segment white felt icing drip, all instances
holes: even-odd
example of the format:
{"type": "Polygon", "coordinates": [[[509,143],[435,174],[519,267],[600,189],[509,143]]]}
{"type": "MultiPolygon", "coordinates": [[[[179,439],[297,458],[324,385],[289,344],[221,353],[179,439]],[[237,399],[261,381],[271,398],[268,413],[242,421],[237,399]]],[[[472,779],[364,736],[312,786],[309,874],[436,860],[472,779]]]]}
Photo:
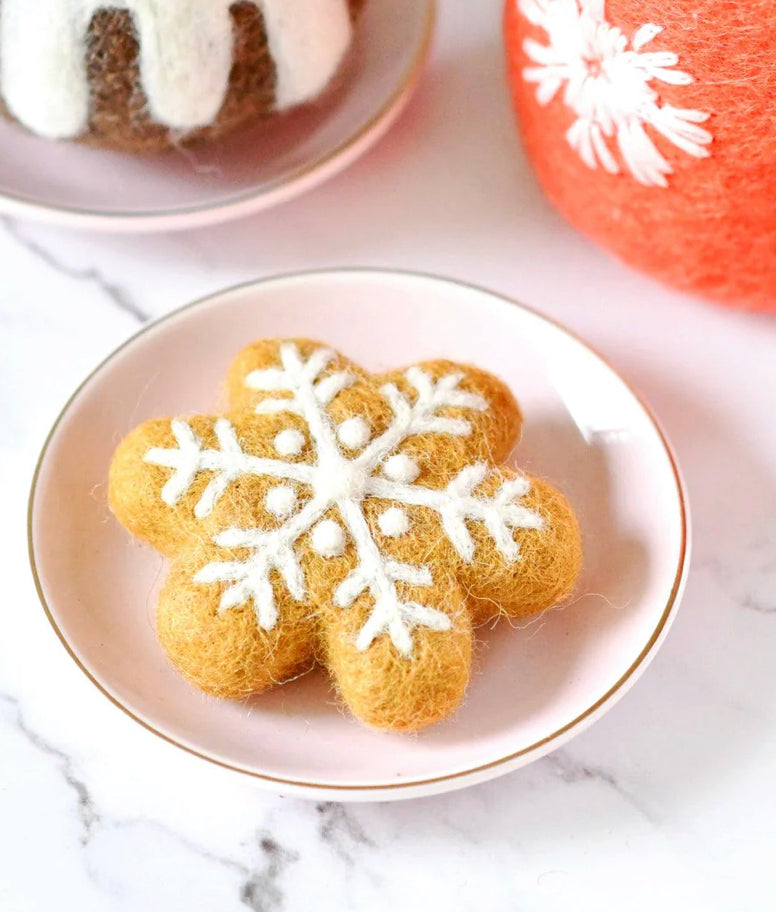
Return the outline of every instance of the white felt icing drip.
{"type": "MultiPolygon", "coordinates": [[[[229,9],[236,0],[0,0],[0,90],[10,112],[29,129],[48,138],[75,138],[88,127],[90,91],[86,69],[86,36],[92,16],[101,9],[125,10],[131,12],[139,40],[141,81],[153,119],[174,130],[187,131],[213,123],[226,96],[233,57],[233,29],[229,9]]],[[[262,13],[276,70],[276,108],[281,109],[314,98],[327,84],[339,65],[352,37],[347,0],[253,0],[262,13]]]]}
{"type": "MultiPolygon", "coordinates": [[[[172,506],[185,495],[201,470],[214,474],[196,510],[206,516],[231,482],[243,475],[265,476],[284,481],[268,491],[265,506],[284,522],[275,530],[229,529],[215,537],[216,544],[225,548],[246,548],[252,552],[248,558],[212,562],[195,575],[196,582],[229,582],[221,598],[221,612],[252,601],[259,625],[270,630],[278,620],[270,574],[277,569],[290,594],[299,601],[306,597],[305,579],[294,545],[310,530],[312,548],[325,558],[343,555],[348,535],[357,556],[356,566],[333,591],[333,604],[345,610],[366,594],[373,608],[356,639],[356,648],[366,650],[377,637],[387,633],[400,654],[408,658],[412,655],[412,630],[420,625],[438,631],[451,629],[450,616],[405,595],[401,585],[422,588],[434,585],[430,567],[400,563],[383,554],[363,511],[363,500],[374,497],[390,505],[376,520],[381,535],[394,538],[410,533],[409,518],[401,506],[424,507],[438,517],[445,535],[463,561],[473,561],[476,548],[467,523],[481,523],[506,561],[519,560],[519,548],[512,534],[515,529],[542,530],[542,517],[519,502],[531,489],[527,478],[500,479],[494,495],[478,494],[479,486],[498,474],[483,462],[467,466],[442,490],[415,483],[420,471],[415,461],[395,449],[409,437],[419,434],[466,436],[473,430],[465,418],[438,414],[441,409],[484,410],[489,406],[481,396],[460,389],[461,374],[451,374],[435,379],[417,367],[405,375],[416,396],[411,399],[391,384],[380,390],[395,414],[387,429],[374,439],[364,438],[359,424],[349,425],[362,450],[353,459],[343,454],[338,437],[350,418],[336,428],[325,407],[356,379],[345,371],[325,372],[335,355],[320,348],[304,359],[294,343],[280,346],[281,367],[254,371],[245,380],[247,387],[280,395],[266,398],[255,408],[258,414],[289,413],[301,417],[306,425],[315,461],[310,463],[258,458],[244,452],[229,421],[219,418],[214,427],[220,450],[205,449],[187,422],[176,420],[171,425],[178,449],[153,448],[145,460],[174,470],[161,495],[172,506]],[[293,484],[310,486],[312,496],[296,513],[298,498],[293,484]],[[335,509],[343,525],[321,517],[335,509]]],[[[279,441],[290,428],[274,437],[277,452],[285,448],[279,441]]]]}
{"type": "Polygon", "coordinates": [[[275,61],[277,78],[276,93],[276,106],[282,109],[316,96],[324,89],[345,54],[351,39],[351,26],[349,8],[346,0],[261,0],[259,4],[264,16],[269,42],[269,49],[275,61]]]}

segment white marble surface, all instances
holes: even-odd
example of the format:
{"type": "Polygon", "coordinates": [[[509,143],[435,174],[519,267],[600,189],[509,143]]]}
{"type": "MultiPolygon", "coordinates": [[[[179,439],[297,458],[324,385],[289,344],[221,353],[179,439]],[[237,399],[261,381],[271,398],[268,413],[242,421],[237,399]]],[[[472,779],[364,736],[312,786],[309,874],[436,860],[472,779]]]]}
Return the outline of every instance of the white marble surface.
{"type": "Polygon", "coordinates": [[[417,99],[387,140],[346,174],[283,209],[218,229],[151,239],[77,235],[5,220],[0,226],[0,486],[3,593],[0,610],[0,910],[15,912],[163,909],[167,912],[432,909],[461,910],[762,910],[774,908],[776,829],[776,319],[723,311],[665,290],[605,257],[567,227],[546,205],[516,145],[502,74],[499,38],[500,0],[445,0],[432,64],[417,99]],[[42,440],[68,393],[96,363],[148,319],[224,285],[296,268],[357,264],[418,268],[485,284],[543,309],[586,337],[619,367],[659,414],[683,463],[694,512],[695,561],[683,608],[663,650],[640,682],[609,715],[562,750],[516,774],[449,796],[391,805],[320,805],[268,795],[247,779],[212,767],[156,739],[111,706],[68,659],[41,612],[27,566],[25,524],[27,487],[42,440]]]}

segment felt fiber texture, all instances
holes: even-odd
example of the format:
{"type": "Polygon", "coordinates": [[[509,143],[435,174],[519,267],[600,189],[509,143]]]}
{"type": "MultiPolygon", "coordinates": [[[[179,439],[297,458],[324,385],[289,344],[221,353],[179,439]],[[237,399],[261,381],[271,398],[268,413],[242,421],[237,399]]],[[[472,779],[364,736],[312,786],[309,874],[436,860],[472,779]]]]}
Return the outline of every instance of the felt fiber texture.
{"type": "MultiPolygon", "coordinates": [[[[294,97],[294,60],[273,58],[272,47],[287,49],[276,35],[270,37],[260,7],[251,0],[235,0],[230,9],[232,27],[231,68],[204,81],[210,92],[217,91],[214,107],[194,126],[176,128],[175,121],[193,116],[182,109],[169,111],[170,119],[155,115],[143,88],[140,60],[143,55],[137,24],[130,10],[111,8],[111,3],[92,3],[97,11],[83,27],[83,53],[88,83],[88,115],[84,112],[84,123],[72,132],[58,110],[47,111],[47,105],[55,101],[35,96],[53,94],[33,67],[30,71],[30,86],[20,85],[17,70],[25,65],[25,58],[10,50],[0,64],[3,77],[0,81],[0,114],[23,123],[23,108],[35,111],[40,130],[30,123],[29,129],[54,138],[75,138],[87,143],[133,153],[146,153],[178,145],[218,138],[301,101],[311,100],[310,92],[301,91],[294,97]],[[281,97],[278,90],[284,87],[288,98],[281,97]]],[[[172,47],[155,49],[166,56],[166,79],[179,68],[175,91],[187,91],[183,59],[178,67],[172,67],[172,47]]],[[[316,50],[304,37],[304,54],[298,67],[315,66],[316,50]]],[[[353,22],[365,0],[343,0],[353,22]]],[[[55,105],[56,110],[68,105],[72,89],[61,89],[66,93],[55,105]]],[[[71,0],[46,0],[56,6],[58,16],[71,0]]],[[[170,102],[163,94],[154,101],[169,110],[170,102]]],[[[0,0],[0,17],[9,14],[2,8],[12,0],[0,0]]],[[[190,98],[191,106],[203,107],[198,97],[190,98]]],[[[30,46],[29,56],[46,52],[30,46]]],[[[79,31],[82,25],[75,21],[71,27],[79,31]]],[[[329,79],[335,74],[331,68],[326,70],[329,79]]],[[[205,62],[214,59],[215,47],[205,62]]],[[[322,32],[319,41],[330,40],[322,32]]],[[[215,34],[210,40],[220,43],[215,34]]],[[[173,4],[184,0],[167,0],[173,4]]]]}
{"type": "Polygon", "coordinates": [[[501,614],[521,619],[560,603],[572,592],[582,561],[579,525],[567,500],[547,483],[503,466],[520,434],[522,415],[508,387],[483,370],[440,360],[375,377],[313,340],[267,340],[248,346],[236,357],[227,375],[228,415],[149,420],[124,438],[112,460],[109,478],[109,505],[122,525],[172,560],[158,604],[157,627],[160,643],[175,666],[195,685],[215,697],[245,698],[304,672],[317,662],[326,666],[344,704],[364,723],[382,729],[413,732],[449,715],[461,702],[470,678],[476,626],[501,614]],[[272,552],[279,559],[265,575],[268,591],[254,573],[249,588],[234,596],[243,569],[272,552]],[[275,544],[280,536],[320,502],[320,509],[291,537],[292,557],[275,544]],[[489,521],[471,518],[456,524],[456,509],[483,510],[489,521]],[[284,499],[273,497],[282,486],[292,498],[288,516],[276,514],[284,499]],[[375,588],[352,581],[367,570],[374,571],[375,588]],[[388,606],[392,627],[381,621],[379,596],[388,606]],[[354,418],[367,433],[353,435],[354,418]]]}
{"type": "Polygon", "coordinates": [[[585,4],[602,6],[605,19],[632,40],[640,27],[650,23],[663,28],[643,50],[677,54],[677,68],[693,77],[688,84],[651,83],[664,103],[709,114],[703,125],[713,136],[707,159],[688,155],[647,126],[646,131],[673,168],[666,188],[640,185],[625,169],[615,175],[588,168],[564,138],[575,117],[559,91],[549,103],[541,106],[536,97],[536,84],[524,79],[524,68],[536,65],[524,48],[526,38],[547,45],[547,32],[528,21],[516,0],[506,0],[504,27],[510,82],[526,149],[547,195],[565,217],[589,237],[630,264],[671,285],[735,306],[776,312],[776,82],[776,0],[600,0],[585,0],[585,4]]]}

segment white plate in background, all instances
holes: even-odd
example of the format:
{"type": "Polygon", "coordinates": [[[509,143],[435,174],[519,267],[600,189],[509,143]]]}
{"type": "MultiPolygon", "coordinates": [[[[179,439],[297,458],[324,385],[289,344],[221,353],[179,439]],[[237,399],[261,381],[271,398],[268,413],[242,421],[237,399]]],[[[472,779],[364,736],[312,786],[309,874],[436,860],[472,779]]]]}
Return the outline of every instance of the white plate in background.
{"type": "Polygon", "coordinates": [[[72,142],[55,142],[32,136],[16,125],[0,119],[0,213],[76,228],[122,232],[151,232],[196,228],[248,215],[290,199],[320,184],[351,164],[384,135],[405,107],[419,81],[429,52],[435,17],[434,0],[369,0],[356,26],[353,49],[335,85],[319,101],[264,120],[255,127],[214,142],[148,156],[135,156],[102,150],[72,142]]]}

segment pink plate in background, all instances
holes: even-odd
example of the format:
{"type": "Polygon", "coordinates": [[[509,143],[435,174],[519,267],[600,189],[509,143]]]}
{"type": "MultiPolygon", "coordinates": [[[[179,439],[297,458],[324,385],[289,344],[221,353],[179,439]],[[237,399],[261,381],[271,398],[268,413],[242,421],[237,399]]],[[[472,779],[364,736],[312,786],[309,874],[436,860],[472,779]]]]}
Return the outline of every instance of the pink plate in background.
{"type": "Polygon", "coordinates": [[[676,613],[689,562],[688,512],[676,463],[655,420],[619,376],[586,345],[563,328],[525,307],[472,286],[416,274],[367,270],[343,270],[286,276],[236,288],[187,306],[141,331],[100,365],[70,399],[44,446],[30,497],[30,554],[41,600],[58,635],[80,667],[110,699],[150,730],[199,756],[252,776],[274,791],[341,800],[391,800],[446,791],[498,776],[545,755],[601,716],[630,687],[657,651],[676,613]],[[324,340],[375,372],[438,356],[476,364],[501,376],[517,395],[527,419],[515,462],[561,487],[578,511],[584,535],[585,568],[575,603],[516,630],[504,622],[480,631],[481,647],[467,700],[454,717],[413,737],[376,733],[341,713],[324,673],[316,672],[245,703],[208,699],[191,687],[171,668],[155,639],[153,613],[164,562],[155,552],[134,542],[110,515],[106,502],[106,476],[113,449],[124,434],[144,419],[215,409],[226,368],[239,348],[262,336],[306,336],[324,340]]]}
{"type": "Polygon", "coordinates": [[[276,205],[313,188],[350,165],[385,134],[408,102],[419,81],[429,52],[435,16],[434,0],[369,0],[358,22],[352,52],[337,82],[319,102],[270,118],[251,129],[216,142],[150,156],[125,155],[66,142],[52,142],[29,135],[19,127],[0,119],[0,212],[76,228],[123,232],[150,232],[195,228],[237,218],[276,205]]]}

